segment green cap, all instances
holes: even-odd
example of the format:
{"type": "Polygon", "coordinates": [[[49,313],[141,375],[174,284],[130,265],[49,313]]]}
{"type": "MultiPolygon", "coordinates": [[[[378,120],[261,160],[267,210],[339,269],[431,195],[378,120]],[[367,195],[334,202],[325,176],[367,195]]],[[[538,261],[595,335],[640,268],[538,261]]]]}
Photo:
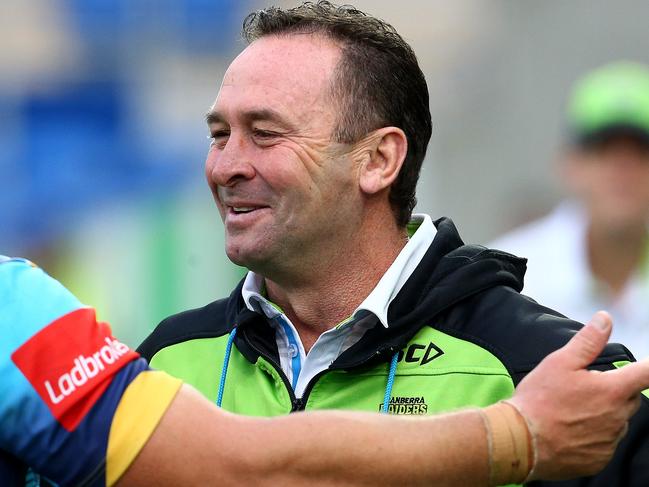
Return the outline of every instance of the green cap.
{"type": "Polygon", "coordinates": [[[649,143],[649,68],[642,64],[627,61],[623,61],[604,66],[588,74],[574,85],[573,92],[568,108],[568,122],[575,142],[584,144],[619,133],[623,133],[633,135],[649,143]]]}

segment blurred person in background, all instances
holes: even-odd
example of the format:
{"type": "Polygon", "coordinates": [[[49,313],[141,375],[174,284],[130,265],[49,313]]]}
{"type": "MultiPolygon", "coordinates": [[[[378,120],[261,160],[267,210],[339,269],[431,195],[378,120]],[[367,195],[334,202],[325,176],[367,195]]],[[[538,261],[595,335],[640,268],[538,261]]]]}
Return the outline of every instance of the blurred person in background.
{"type": "Polygon", "coordinates": [[[638,63],[618,62],[594,70],[576,83],[567,111],[569,141],[560,157],[562,178],[570,197],[547,216],[517,229],[492,242],[490,246],[528,258],[528,268],[525,278],[524,293],[572,318],[584,321],[597,309],[606,309],[612,314],[616,326],[612,339],[628,346],[637,358],[649,356],[649,78],[649,68],[638,63]]]}
{"type": "MultiPolygon", "coordinates": [[[[225,227],[227,257],[250,271],[229,297],[165,319],[138,349],[151,365],[183,379],[228,411],[255,416],[274,416],[302,410],[345,409],[424,415],[475,405],[488,405],[510,397],[519,381],[548,354],[565,344],[580,325],[520,295],[525,261],[505,253],[464,244],[450,219],[412,214],[418,177],[432,131],[427,84],[413,51],[392,26],[350,7],[308,2],[291,10],[269,8],[250,14],[244,22],[244,36],[249,44],[228,68],[217,97],[206,118],[212,141],[207,157],[205,174],[225,227]]],[[[646,485],[649,481],[649,402],[645,396],[612,462],[591,485],[646,485]]],[[[599,370],[613,369],[629,359],[625,348],[611,343],[591,366],[599,370]]]]}

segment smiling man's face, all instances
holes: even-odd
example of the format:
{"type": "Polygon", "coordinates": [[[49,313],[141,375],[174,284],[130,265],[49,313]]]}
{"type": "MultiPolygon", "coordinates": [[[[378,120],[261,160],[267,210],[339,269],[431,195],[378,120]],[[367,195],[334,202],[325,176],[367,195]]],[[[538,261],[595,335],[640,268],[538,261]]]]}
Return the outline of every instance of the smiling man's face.
{"type": "Polygon", "coordinates": [[[262,273],[284,266],[289,261],[295,266],[317,254],[326,246],[345,241],[358,223],[362,210],[356,170],[346,151],[350,148],[331,140],[337,120],[337,109],[331,95],[331,78],[340,56],[340,49],[331,41],[320,35],[266,36],[254,42],[235,59],[227,70],[218,96],[207,117],[208,127],[213,140],[206,161],[206,176],[225,226],[227,256],[234,262],[262,273]]]}

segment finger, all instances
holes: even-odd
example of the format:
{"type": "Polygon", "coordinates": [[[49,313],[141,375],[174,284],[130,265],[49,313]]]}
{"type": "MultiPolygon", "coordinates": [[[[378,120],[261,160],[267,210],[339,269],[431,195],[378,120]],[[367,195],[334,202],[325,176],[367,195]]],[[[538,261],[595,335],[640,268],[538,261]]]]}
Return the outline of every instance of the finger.
{"type": "Polygon", "coordinates": [[[646,389],[649,389],[649,358],[638,362],[632,362],[618,369],[605,372],[606,376],[614,376],[616,384],[625,391],[625,395],[632,396],[638,394],[646,389]]]}
{"type": "Polygon", "coordinates": [[[584,368],[591,364],[602,351],[608,341],[612,328],[612,320],[609,314],[603,311],[598,311],[584,327],[563,347],[556,352],[561,359],[575,370],[584,368]]]}

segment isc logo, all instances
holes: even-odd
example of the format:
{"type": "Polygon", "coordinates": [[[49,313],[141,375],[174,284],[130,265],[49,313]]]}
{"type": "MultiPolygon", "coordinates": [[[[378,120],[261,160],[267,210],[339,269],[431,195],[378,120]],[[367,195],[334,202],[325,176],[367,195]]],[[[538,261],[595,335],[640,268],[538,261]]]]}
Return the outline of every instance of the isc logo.
{"type": "Polygon", "coordinates": [[[408,348],[399,352],[398,362],[401,362],[405,358],[405,362],[410,363],[415,363],[419,362],[420,365],[425,365],[428,363],[444,354],[444,352],[431,341],[427,346],[425,345],[414,343],[409,345],[408,348]]]}

